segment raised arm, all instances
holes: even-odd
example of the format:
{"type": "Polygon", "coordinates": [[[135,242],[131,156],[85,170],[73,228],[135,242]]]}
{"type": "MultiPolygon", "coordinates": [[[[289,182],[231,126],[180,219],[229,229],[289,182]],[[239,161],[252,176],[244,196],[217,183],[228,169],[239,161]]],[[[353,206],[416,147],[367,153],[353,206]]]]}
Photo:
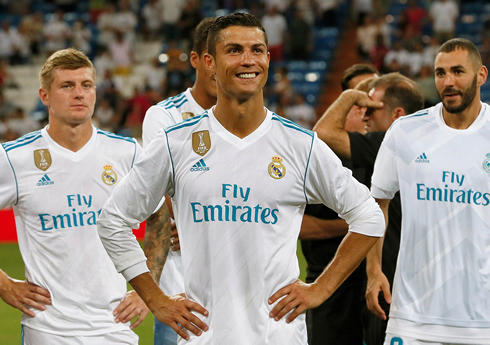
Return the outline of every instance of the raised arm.
{"type": "Polygon", "coordinates": [[[348,233],[348,225],[345,220],[341,219],[322,219],[312,216],[304,214],[299,237],[302,240],[316,240],[332,238],[343,236],[348,233]]]}
{"type": "Polygon", "coordinates": [[[358,90],[345,90],[339,97],[326,111],[312,129],[317,133],[319,138],[325,142],[338,156],[351,159],[351,148],[348,133],[345,129],[345,124],[346,118],[352,106],[356,105],[362,107],[373,107],[378,108],[382,106],[382,103],[372,101],[366,93],[358,90]]]}

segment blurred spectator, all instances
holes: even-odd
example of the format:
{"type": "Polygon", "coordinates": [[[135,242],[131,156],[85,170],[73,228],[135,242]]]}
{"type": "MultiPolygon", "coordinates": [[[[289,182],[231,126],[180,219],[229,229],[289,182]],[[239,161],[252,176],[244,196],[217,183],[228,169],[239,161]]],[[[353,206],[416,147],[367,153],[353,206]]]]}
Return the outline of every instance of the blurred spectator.
{"type": "Polygon", "coordinates": [[[179,46],[176,40],[172,40],[168,42],[168,49],[166,53],[168,55],[167,70],[167,86],[168,90],[172,89],[177,91],[177,94],[183,91],[185,87],[185,82],[187,78],[187,73],[189,69],[190,64],[189,63],[187,54],[185,54],[179,46]]]}
{"type": "Polygon", "coordinates": [[[180,32],[180,36],[183,41],[184,39],[186,51],[190,48],[191,43],[191,39],[193,36],[194,31],[196,27],[200,22],[202,18],[200,12],[199,3],[195,0],[188,0],[184,7],[183,7],[180,19],[178,25],[180,32]]]}
{"type": "Polygon", "coordinates": [[[273,88],[273,92],[276,96],[278,98],[285,96],[291,98],[293,94],[293,92],[290,80],[288,77],[288,71],[286,67],[282,66],[277,69],[274,75],[274,80],[275,82],[273,88]]]}
{"type": "Polygon", "coordinates": [[[319,8],[320,17],[321,25],[324,27],[335,27],[337,24],[336,15],[336,10],[341,0],[314,0],[319,8]]]}
{"type": "Polygon", "coordinates": [[[0,119],[6,119],[8,120],[12,115],[15,109],[15,107],[11,102],[6,99],[2,89],[0,89],[0,119]]]}
{"type": "Polygon", "coordinates": [[[393,46],[391,50],[385,55],[384,61],[384,65],[387,72],[397,72],[401,66],[409,63],[409,53],[404,47],[402,41],[397,40],[393,42],[393,46]]]}
{"type": "Polygon", "coordinates": [[[299,93],[294,96],[294,101],[292,105],[284,109],[284,116],[294,122],[306,129],[311,129],[316,120],[316,116],[314,108],[310,104],[306,103],[303,95],[299,93]]]}
{"type": "Polygon", "coordinates": [[[285,18],[278,10],[277,6],[272,6],[267,8],[266,14],[262,17],[261,22],[267,34],[268,38],[269,49],[270,57],[271,62],[283,61],[283,53],[286,31],[287,33],[287,23],[285,18]]]}
{"type": "Polygon", "coordinates": [[[416,0],[408,0],[408,6],[404,9],[403,14],[406,20],[406,32],[409,34],[405,37],[421,36],[423,27],[427,19],[428,14],[425,8],[421,7],[416,0]]]}
{"type": "MultiPolygon", "coordinates": [[[[137,88],[135,88],[133,97],[130,101],[131,107],[131,111],[125,123],[124,127],[131,131],[131,136],[141,137],[142,132],[142,126],[143,120],[147,110],[153,105],[155,104],[153,92],[150,88],[146,88],[144,92],[139,92],[137,88]]],[[[160,95],[158,95],[158,99],[160,99],[160,95]]]]}
{"type": "Polygon", "coordinates": [[[383,35],[384,45],[388,48],[392,47],[391,46],[391,41],[392,29],[391,27],[386,20],[386,16],[378,16],[375,20],[376,25],[378,29],[378,32],[383,35]]]}
{"type": "Polygon", "coordinates": [[[459,11],[457,3],[452,0],[436,0],[431,4],[429,12],[430,17],[433,23],[433,28],[436,38],[442,43],[454,37],[454,34],[456,21],[459,15],[459,11]]]}
{"type": "Polygon", "coordinates": [[[167,73],[166,68],[162,65],[157,57],[152,59],[151,64],[146,72],[146,80],[147,86],[153,90],[158,91],[164,90],[163,86],[165,83],[167,73]]]}
{"type": "Polygon", "coordinates": [[[17,106],[13,111],[8,121],[8,127],[12,130],[16,132],[20,136],[21,136],[39,129],[40,128],[40,124],[30,116],[26,116],[26,115],[23,109],[17,106]]]}
{"type": "Polygon", "coordinates": [[[356,21],[358,26],[362,26],[365,23],[364,18],[369,15],[370,16],[374,15],[373,14],[373,0],[353,0],[353,6],[352,6],[354,17],[356,21]]]}
{"type": "Polygon", "coordinates": [[[376,36],[379,32],[378,26],[373,22],[373,17],[369,15],[363,16],[363,21],[362,25],[357,28],[357,37],[358,51],[361,58],[365,60],[369,60],[370,53],[374,48],[376,41],[376,36]]]}
{"type": "Polygon", "coordinates": [[[146,40],[152,40],[157,39],[161,29],[162,23],[162,12],[161,3],[157,0],[151,0],[146,4],[145,4],[142,10],[143,24],[143,33],[146,40]]]}
{"type": "Polygon", "coordinates": [[[124,35],[124,41],[128,42],[132,46],[135,41],[135,30],[137,23],[137,19],[136,14],[132,12],[130,7],[129,0],[122,0],[118,2],[119,8],[114,14],[114,29],[116,33],[116,40],[118,31],[124,35]]]}
{"type": "Polygon", "coordinates": [[[119,88],[117,86],[116,82],[113,77],[111,70],[106,70],[103,79],[97,86],[97,99],[104,99],[108,100],[112,108],[116,108],[118,101],[121,97],[120,96],[119,88]]]}
{"type": "Polygon", "coordinates": [[[113,62],[111,58],[110,54],[107,48],[101,47],[98,52],[98,53],[94,59],[93,63],[98,76],[104,77],[106,75],[106,71],[111,71],[113,67],[113,62]]]}
{"type": "Polygon", "coordinates": [[[108,99],[101,99],[98,103],[94,113],[93,121],[95,126],[104,130],[112,132],[114,131],[115,112],[110,103],[108,99]]]}
{"type": "Polygon", "coordinates": [[[85,27],[82,20],[75,20],[72,30],[72,47],[79,50],[83,52],[87,55],[91,55],[92,49],[90,43],[91,38],[93,33],[89,29],[85,27]]]}
{"type": "Polygon", "coordinates": [[[371,62],[375,67],[378,70],[383,70],[384,60],[385,57],[389,50],[385,44],[383,35],[379,32],[376,36],[376,42],[374,47],[371,51],[370,54],[370,58],[371,62]]]}
{"type": "Polygon", "coordinates": [[[164,34],[167,40],[176,39],[180,39],[180,33],[178,29],[178,21],[181,16],[182,10],[185,4],[185,1],[179,0],[160,0],[163,9],[162,16],[163,28],[164,34]]]}
{"type": "Polygon", "coordinates": [[[43,33],[45,40],[45,49],[49,56],[56,51],[67,47],[67,42],[71,34],[70,28],[67,23],[63,21],[63,12],[59,10],[52,16],[50,21],[44,26],[43,33]]]}
{"type": "Polygon", "coordinates": [[[115,75],[126,76],[130,76],[132,69],[131,67],[133,62],[133,51],[130,42],[122,32],[116,31],[116,39],[109,44],[109,50],[111,58],[114,64],[114,68],[113,71],[115,75]]]}
{"type": "Polygon", "coordinates": [[[482,45],[480,49],[481,53],[482,60],[482,64],[486,66],[490,67],[490,38],[488,37],[482,37],[482,45]]]}
{"type": "Polygon", "coordinates": [[[69,12],[76,12],[77,8],[77,0],[53,0],[53,1],[57,6],[60,9],[64,12],[66,13],[69,12]]]}
{"type": "Polygon", "coordinates": [[[275,7],[277,12],[283,13],[285,12],[289,5],[291,1],[292,0],[264,0],[265,8],[266,6],[266,11],[272,8],[273,7],[275,7]]]}
{"type": "Polygon", "coordinates": [[[294,60],[308,60],[311,52],[313,48],[313,29],[309,23],[304,19],[303,13],[300,9],[296,9],[294,19],[291,24],[288,30],[289,34],[288,36],[289,50],[290,58],[294,60]]]}
{"type": "Polygon", "coordinates": [[[4,59],[8,60],[11,64],[15,64],[22,63],[23,58],[27,59],[29,55],[29,47],[28,38],[25,33],[24,28],[20,33],[17,28],[11,26],[10,21],[4,20],[1,25],[0,34],[0,59],[4,59]]]}
{"type": "Polygon", "coordinates": [[[424,63],[424,47],[421,41],[417,40],[413,40],[409,46],[410,47],[409,51],[408,60],[406,64],[406,69],[409,70],[409,77],[413,78],[413,77],[417,76],[421,68],[424,63]]]}
{"type": "Polygon", "coordinates": [[[99,32],[98,41],[99,45],[104,47],[108,47],[111,42],[114,41],[115,37],[116,20],[115,11],[115,7],[113,3],[108,3],[104,11],[98,16],[97,25],[99,32]]]}
{"type": "Polygon", "coordinates": [[[31,14],[23,17],[21,24],[25,29],[26,33],[29,38],[30,52],[35,55],[39,55],[41,51],[42,47],[43,37],[43,30],[44,26],[42,13],[36,12],[35,14],[31,14]]]}
{"type": "Polygon", "coordinates": [[[433,67],[429,65],[425,65],[421,67],[419,75],[414,81],[419,85],[422,94],[425,100],[425,106],[430,107],[436,105],[440,100],[435,84],[435,81],[433,67]]]}

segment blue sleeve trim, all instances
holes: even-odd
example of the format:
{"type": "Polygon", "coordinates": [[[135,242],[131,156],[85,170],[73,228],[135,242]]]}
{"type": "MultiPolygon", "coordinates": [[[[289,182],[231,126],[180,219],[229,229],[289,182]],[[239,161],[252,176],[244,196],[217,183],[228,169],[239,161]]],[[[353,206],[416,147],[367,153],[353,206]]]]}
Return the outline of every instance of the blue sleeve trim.
{"type": "Polygon", "coordinates": [[[314,135],[311,141],[310,151],[308,157],[306,166],[305,171],[303,186],[304,193],[305,197],[306,203],[308,203],[308,199],[306,191],[306,176],[308,171],[310,159],[311,157],[314,140],[314,135]]]}
{"type": "Polygon", "coordinates": [[[17,195],[15,204],[13,205],[17,205],[19,200],[18,184],[16,174],[11,162],[11,161],[8,154],[6,152],[6,156],[8,160],[12,170],[14,177],[16,185],[16,195],[17,195]]]}
{"type": "Polygon", "coordinates": [[[3,144],[2,145],[6,152],[7,152],[13,149],[27,145],[33,142],[42,137],[42,135],[40,131],[36,131],[25,135],[21,137],[14,141],[5,143],[3,144]]]}
{"type": "Polygon", "coordinates": [[[314,133],[312,131],[301,127],[295,123],[291,121],[281,117],[274,113],[273,112],[272,120],[276,120],[277,121],[286,127],[291,128],[306,134],[312,137],[314,137],[314,133]]]}
{"type": "Polygon", "coordinates": [[[192,126],[200,122],[204,117],[208,117],[207,112],[207,111],[202,114],[189,119],[185,120],[184,121],[169,127],[164,132],[169,133],[175,130],[190,126],[192,126]]]}
{"type": "Polygon", "coordinates": [[[97,129],[97,133],[100,134],[104,135],[110,138],[122,140],[133,143],[135,143],[135,140],[132,138],[123,136],[110,132],[102,130],[98,128],[97,129]]]}
{"type": "Polygon", "coordinates": [[[173,159],[169,144],[168,137],[167,133],[165,133],[167,142],[167,146],[169,154],[171,161],[172,166],[172,170],[173,188],[174,192],[172,196],[169,197],[173,197],[175,194],[176,185],[175,182],[175,171],[173,159]]]}

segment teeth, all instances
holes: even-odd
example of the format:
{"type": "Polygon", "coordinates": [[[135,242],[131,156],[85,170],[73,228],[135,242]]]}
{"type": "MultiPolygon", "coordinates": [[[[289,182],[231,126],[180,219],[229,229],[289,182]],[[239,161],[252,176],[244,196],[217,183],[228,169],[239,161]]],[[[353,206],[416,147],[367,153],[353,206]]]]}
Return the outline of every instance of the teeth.
{"type": "Polygon", "coordinates": [[[249,74],[241,73],[243,74],[239,74],[238,77],[241,78],[251,78],[255,77],[255,73],[247,73],[249,74]]]}

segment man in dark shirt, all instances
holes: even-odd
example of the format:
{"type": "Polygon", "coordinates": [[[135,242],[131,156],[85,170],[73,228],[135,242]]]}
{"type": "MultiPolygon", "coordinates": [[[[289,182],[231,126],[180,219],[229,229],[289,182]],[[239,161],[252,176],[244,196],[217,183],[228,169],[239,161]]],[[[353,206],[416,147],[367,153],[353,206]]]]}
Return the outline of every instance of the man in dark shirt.
{"type": "MultiPolygon", "coordinates": [[[[341,344],[362,345],[362,313],[365,303],[364,297],[365,279],[365,265],[361,264],[356,270],[337,290],[329,299],[317,308],[308,310],[306,314],[308,333],[308,341],[310,345],[336,345],[341,344]]],[[[323,271],[334,256],[340,243],[348,229],[347,223],[338,217],[336,213],[323,205],[307,205],[303,219],[300,236],[303,253],[307,262],[307,282],[313,282],[323,271]]],[[[341,84],[343,90],[351,89],[368,78],[377,77],[379,73],[374,66],[367,64],[356,64],[347,69],[344,73],[341,84]]],[[[348,114],[344,128],[348,131],[365,133],[365,125],[362,119],[365,110],[353,105],[348,114]]],[[[350,160],[343,160],[344,166],[351,168],[350,160]]],[[[362,176],[364,169],[357,169],[362,176]]]]}
{"type": "MultiPolygon", "coordinates": [[[[424,101],[417,85],[411,80],[398,73],[391,73],[372,80],[368,88],[368,93],[355,90],[344,91],[325,113],[317,123],[314,128],[320,138],[327,143],[334,152],[342,158],[351,160],[354,171],[358,168],[363,168],[363,176],[356,176],[359,181],[370,187],[371,177],[377,153],[387,130],[397,118],[423,109],[424,101]],[[344,127],[346,116],[353,105],[367,108],[364,118],[366,125],[366,134],[352,133],[345,131],[344,127]]],[[[384,240],[382,259],[382,268],[391,285],[393,280],[399,246],[401,225],[401,211],[399,195],[396,195],[390,204],[389,213],[389,219],[387,235],[384,240]]],[[[380,320],[365,309],[363,316],[364,340],[367,345],[383,344],[387,321],[380,320]]],[[[380,302],[388,315],[389,305],[380,298],[380,302]]]]}

